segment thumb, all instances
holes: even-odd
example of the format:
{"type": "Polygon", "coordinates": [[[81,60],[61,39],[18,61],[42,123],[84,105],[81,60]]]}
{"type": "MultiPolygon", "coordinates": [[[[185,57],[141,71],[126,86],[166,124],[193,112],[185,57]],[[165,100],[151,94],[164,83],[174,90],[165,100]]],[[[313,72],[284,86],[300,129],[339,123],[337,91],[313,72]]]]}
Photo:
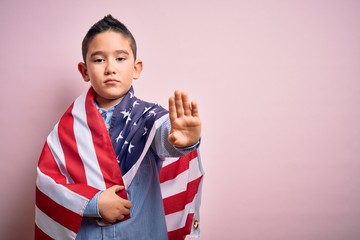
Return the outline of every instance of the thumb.
{"type": "Polygon", "coordinates": [[[116,185],[113,186],[109,188],[110,191],[110,188],[112,192],[116,193],[124,189],[124,186],[116,185]]]}
{"type": "Polygon", "coordinates": [[[177,137],[175,133],[174,132],[170,134],[169,133],[168,139],[169,143],[173,144],[171,145],[176,145],[177,141],[177,137]]]}

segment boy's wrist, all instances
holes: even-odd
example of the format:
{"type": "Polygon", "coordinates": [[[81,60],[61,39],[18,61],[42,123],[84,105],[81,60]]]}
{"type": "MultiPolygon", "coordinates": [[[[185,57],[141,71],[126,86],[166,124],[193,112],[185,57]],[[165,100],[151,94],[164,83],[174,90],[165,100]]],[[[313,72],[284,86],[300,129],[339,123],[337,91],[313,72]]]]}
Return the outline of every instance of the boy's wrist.
{"type": "Polygon", "coordinates": [[[194,144],[189,146],[183,147],[178,147],[174,146],[175,148],[181,151],[190,151],[199,147],[201,142],[201,138],[194,144]]]}

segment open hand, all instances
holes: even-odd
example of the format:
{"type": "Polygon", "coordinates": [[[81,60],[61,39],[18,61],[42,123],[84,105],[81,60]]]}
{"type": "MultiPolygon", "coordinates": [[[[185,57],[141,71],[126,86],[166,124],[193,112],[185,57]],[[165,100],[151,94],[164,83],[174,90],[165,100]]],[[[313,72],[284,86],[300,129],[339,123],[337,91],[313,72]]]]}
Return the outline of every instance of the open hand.
{"type": "Polygon", "coordinates": [[[190,146],[196,143],[200,139],[201,131],[201,122],[199,116],[198,107],[195,101],[190,102],[188,95],[185,93],[177,90],[172,97],[169,98],[169,114],[171,125],[171,130],[168,139],[170,143],[176,147],[181,147],[179,148],[190,146]]]}

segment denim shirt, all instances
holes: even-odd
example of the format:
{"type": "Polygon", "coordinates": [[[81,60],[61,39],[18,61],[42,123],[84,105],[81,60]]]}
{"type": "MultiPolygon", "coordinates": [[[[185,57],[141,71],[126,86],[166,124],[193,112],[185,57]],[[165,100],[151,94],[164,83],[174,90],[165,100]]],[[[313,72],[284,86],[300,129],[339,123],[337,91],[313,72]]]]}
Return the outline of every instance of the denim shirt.
{"type": "MultiPolygon", "coordinates": [[[[84,240],[103,239],[152,240],[163,240],[168,239],[164,212],[159,180],[159,172],[162,164],[162,160],[166,157],[178,157],[188,153],[199,146],[200,142],[192,146],[180,149],[173,146],[167,141],[171,126],[168,118],[157,130],[155,137],[149,150],[146,154],[130,186],[126,189],[129,199],[132,203],[132,207],[130,210],[130,219],[118,223],[105,226],[100,226],[96,220],[101,216],[98,209],[98,199],[101,192],[97,193],[89,202],[85,209],[82,223],[76,239],[84,240]]],[[[105,122],[106,126],[109,126],[115,106],[107,110],[97,107],[105,122]]]]}

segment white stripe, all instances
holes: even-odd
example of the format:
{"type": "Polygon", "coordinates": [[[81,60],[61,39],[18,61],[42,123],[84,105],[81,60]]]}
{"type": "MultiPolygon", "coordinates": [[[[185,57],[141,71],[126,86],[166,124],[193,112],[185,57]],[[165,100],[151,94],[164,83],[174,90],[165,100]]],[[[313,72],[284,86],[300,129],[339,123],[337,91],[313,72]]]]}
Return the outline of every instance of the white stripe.
{"type": "MultiPolygon", "coordinates": [[[[176,230],[184,227],[185,226],[188,214],[194,213],[193,218],[193,220],[192,225],[194,221],[195,220],[199,221],[200,219],[200,211],[199,213],[201,203],[202,187],[203,178],[202,178],[196,195],[194,197],[193,201],[185,206],[184,210],[169,214],[165,216],[168,232],[176,230]]],[[[187,236],[191,239],[198,238],[200,237],[200,228],[195,229],[191,226],[191,231],[189,235],[187,236]]],[[[203,173],[202,167],[201,165],[201,161],[199,161],[199,164],[201,172],[203,173]]],[[[200,159],[200,157],[198,154],[198,158],[200,159]]]]}
{"type": "Polygon", "coordinates": [[[185,226],[187,217],[189,213],[195,213],[194,207],[195,209],[195,203],[197,199],[197,195],[199,194],[196,194],[194,200],[186,205],[184,210],[169,214],[165,216],[166,220],[167,228],[168,231],[171,231],[179,229],[185,226]]]}
{"type": "Polygon", "coordinates": [[[64,186],[60,184],[58,184],[50,177],[41,172],[38,166],[37,171],[37,175],[36,184],[40,191],[46,194],[47,196],[60,205],[78,214],[82,215],[86,205],[88,203],[88,199],[70,190],[64,186]]]}
{"type": "Polygon", "coordinates": [[[58,133],[58,129],[59,121],[55,126],[51,133],[48,135],[47,139],[47,143],[54,157],[59,168],[61,173],[65,176],[66,180],[66,183],[72,183],[74,182],[69,174],[66,169],[66,164],[64,155],[59,139],[58,133]]]}
{"type": "Polygon", "coordinates": [[[87,123],[86,109],[85,108],[86,94],[83,94],[75,100],[74,105],[72,112],[74,119],[74,130],[76,142],[80,158],[82,159],[84,165],[87,182],[87,184],[94,187],[98,189],[106,189],[105,181],[101,173],[102,172],[99,165],[96,154],[92,139],[92,135],[87,123]]]}
{"type": "Polygon", "coordinates": [[[159,128],[164,121],[168,118],[168,114],[166,114],[157,120],[156,120],[149,134],[147,141],[139,158],[136,162],[131,168],[124,176],[123,174],[123,179],[125,187],[126,188],[128,188],[130,185],[133,179],[136,174],[138,169],[148,150],[152,142],[156,132],[157,128],[159,128]]]}
{"type": "Polygon", "coordinates": [[[36,224],[41,230],[54,239],[58,240],[75,239],[77,234],[56,222],[35,206],[35,220],[36,224]]]}
{"type": "Polygon", "coordinates": [[[187,185],[187,183],[192,181],[202,176],[202,171],[201,173],[198,161],[198,158],[196,157],[189,162],[189,169],[176,176],[175,178],[162,183],[161,184],[161,189],[163,198],[164,198],[186,191],[187,185]]]}
{"type": "Polygon", "coordinates": [[[180,158],[178,157],[166,157],[164,162],[163,160],[162,168],[166,166],[171,164],[172,163],[178,160],[180,158]]]}

